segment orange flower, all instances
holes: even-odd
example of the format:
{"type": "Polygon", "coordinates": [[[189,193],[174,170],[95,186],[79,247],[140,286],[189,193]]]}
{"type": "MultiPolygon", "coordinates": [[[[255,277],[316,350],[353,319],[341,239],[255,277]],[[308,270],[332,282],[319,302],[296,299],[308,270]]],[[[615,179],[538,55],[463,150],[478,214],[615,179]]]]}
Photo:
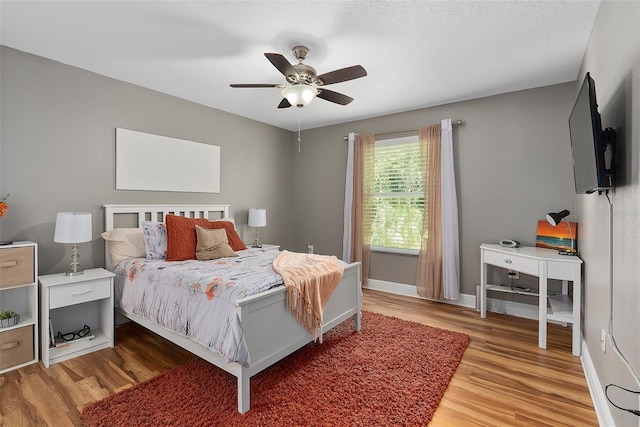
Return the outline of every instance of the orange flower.
{"type": "Polygon", "coordinates": [[[7,198],[11,195],[9,194],[5,195],[7,196],[2,197],[2,199],[0,199],[0,218],[2,218],[6,213],[9,208],[8,204],[6,202],[7,198]]]}
{"type": "Polygon", "coordinates": [[[134,281],[135,278],[138,273],[138,261],[134,261],[130,267],[129,272],[129,279],[130,281],[134,281]]]}
{"type": "Polygon", "coordinates": [[[223,282],[221,278],[215,278],[213,281],[207,284],[205,294],[206,292],[207,298],[208,300],[212,300],[216,295],[216,291],[218,290],[219,286],[223,284],[223,282]]]}

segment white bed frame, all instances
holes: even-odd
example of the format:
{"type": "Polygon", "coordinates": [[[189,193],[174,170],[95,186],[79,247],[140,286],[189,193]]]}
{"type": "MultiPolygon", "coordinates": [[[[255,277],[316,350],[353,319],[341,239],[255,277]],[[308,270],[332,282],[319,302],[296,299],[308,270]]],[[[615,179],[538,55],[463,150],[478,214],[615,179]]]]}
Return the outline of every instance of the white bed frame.
{"type": "MultiPolygon", "coordinates": [[[[117,310],[122,315],[237,377],[238,412],[245,413],[250,409],[250,377],[256,374],[314,340],[313,335],[309,333],[296,321],[287,308],[285,287],[278,287],[253,296],[247,297],[236,301],[237,311],[244,333],[250,357],[250,367],[244,367],[237,362],[229,363],[220,355],[184,336],[157,325],[137,315],[117,310]]],[[[137,223],[140,228],[144,220],[163,221],[167,214],[171,214],[194,218],[218,219],[229,215],[229,205],[104,205],[105,213],[105,229],[110,230],[116,227],[116,218],[121,215],[137,215],[137,223]]],[[[354,329],[359,332],[361,325],[361,306],[362,300],[360,263],[353,263],[345,267],[343,278],[333,294],[325,309],[322,329],[323,333],[335,327],[352,316],[354,320],[354,329]]],[[[107,241],[105,249],[107,269],[111,263],[107,241]]]]}

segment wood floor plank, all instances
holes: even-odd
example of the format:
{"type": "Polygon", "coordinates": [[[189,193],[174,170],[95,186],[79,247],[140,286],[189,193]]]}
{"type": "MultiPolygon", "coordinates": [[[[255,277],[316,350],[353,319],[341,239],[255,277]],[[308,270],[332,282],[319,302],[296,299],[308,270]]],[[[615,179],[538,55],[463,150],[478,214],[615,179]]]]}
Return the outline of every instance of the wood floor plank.
{"type": "MultiPolygon", "coordinates": [[[[483,320],[474,309],[378,292],[364,289],[363,309],[441,328],[470,334],[471,342],[430,424],[434,427],[463,426],[508,427],[531,426],[598,426],[597,420],[579,358],[571,355],[571,329],[550,323],[548,330],[548,349],[537,347],[538,321],[493,313],[483,320]]],[[[0,375],[0,426],[81,426],[80,413],[84,405],[145,381],[193,359],[193,355],[156,335],[134,324],[127,324],[116,329],[116,348],[106,349],[59,363],[48,368],[39,363],[0,375]]]]}

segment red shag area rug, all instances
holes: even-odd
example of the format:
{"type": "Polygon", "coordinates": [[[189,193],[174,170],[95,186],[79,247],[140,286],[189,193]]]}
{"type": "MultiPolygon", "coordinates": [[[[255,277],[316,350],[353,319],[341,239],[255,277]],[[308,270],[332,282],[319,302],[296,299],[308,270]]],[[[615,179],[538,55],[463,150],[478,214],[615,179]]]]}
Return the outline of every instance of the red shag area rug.
{"type": "Polygon", "coordinates": [[[323,344],[311,343],[250,379],[251,409],[244,416],[237,412],[237,383],[235,377],[199,358],[166,372],[148,381],[86,406],[81,416],[88,427],[147,426],[384,426],[424,426],[430,421],[470,341],[466,334],[445,330],[364,311],[361,332],[354,332],[351,319],[325,335],[323,344]]]}

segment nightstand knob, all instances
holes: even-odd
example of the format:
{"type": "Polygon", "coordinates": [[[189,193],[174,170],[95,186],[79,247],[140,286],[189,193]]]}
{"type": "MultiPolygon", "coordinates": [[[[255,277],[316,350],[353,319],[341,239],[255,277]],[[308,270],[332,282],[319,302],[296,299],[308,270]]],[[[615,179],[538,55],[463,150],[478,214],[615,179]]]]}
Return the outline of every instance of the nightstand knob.
{"type": "Polygon", "coordinates": [[[508,258],[507,257],[504,261],[506,262],[504,263],[511,264],[512,262],[512,260],[508,258]]]}

